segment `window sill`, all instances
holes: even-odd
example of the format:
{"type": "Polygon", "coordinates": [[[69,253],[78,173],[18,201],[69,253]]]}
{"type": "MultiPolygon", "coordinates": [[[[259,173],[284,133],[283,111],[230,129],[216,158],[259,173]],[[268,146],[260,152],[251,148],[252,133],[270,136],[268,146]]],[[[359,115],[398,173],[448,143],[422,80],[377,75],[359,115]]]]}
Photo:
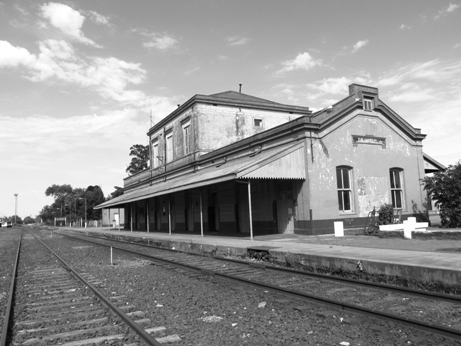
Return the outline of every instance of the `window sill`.
{"type": "Polygon", "coordinates": [[[339,214],[339,216],[348,216],[357,215],[357,212],[353,211],[340,211],[339,214]]]}

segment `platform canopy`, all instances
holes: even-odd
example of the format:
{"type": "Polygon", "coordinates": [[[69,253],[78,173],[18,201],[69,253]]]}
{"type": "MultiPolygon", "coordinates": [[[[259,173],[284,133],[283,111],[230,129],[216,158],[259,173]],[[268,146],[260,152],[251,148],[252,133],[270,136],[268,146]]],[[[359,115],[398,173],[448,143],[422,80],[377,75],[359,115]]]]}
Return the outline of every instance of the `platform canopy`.
{"type": "Polygon", "coordinates": [[[95,207],[97,209],[117,207],[125,204],[153,197],[214,184],[226,181],[230,181],[238,179],[291,179],[304,180],[306,177],[305,156],[303,143],[293,145],[292,143],[283,146],[279,146],[266,150],[257,151],[236,156],[229,159],[223,157],[218,158],[210,163],[205,167],[181,173],[173,174],[169,176],[161,176],[157,181],[153,181],[152,184],[129,190],[122,195],[105,202],[95,207]]]}

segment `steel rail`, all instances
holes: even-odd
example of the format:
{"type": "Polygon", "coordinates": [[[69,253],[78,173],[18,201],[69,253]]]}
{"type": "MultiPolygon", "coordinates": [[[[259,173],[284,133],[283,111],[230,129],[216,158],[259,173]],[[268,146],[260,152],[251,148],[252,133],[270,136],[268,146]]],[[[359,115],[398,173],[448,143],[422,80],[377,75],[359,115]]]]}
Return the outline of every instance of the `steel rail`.
{"type": "MultiPolygon", "coordinates": [[[[426,291],[405,287],[395,286],[379,283],[334,276],[318,273],[307,272],[303,271],[280,267],[270,266],[258,263],[258,266],[263,266],[267,269],[281,272],[288,273],[325,280],[340,282],[372,288],[377,288],[389,291],[412,295],[429,299],[435,299],[452,303],[461,304],[461,296],[426,291]]],[[[150,245],[135,243],[127,241],[115,239],[108,239],[86,235],[80,235],[90,238],[116,242],[144,247],[151,248],[173,252],[178,252],[195,255],[197,254],[174,250],[150,245]]],[[[255,264],[246,261],[214,256],[209,256],[213,259],[251,266],[255,264]]],[[[60,235],[73,238],[70,235],[59,233],[60,235]]],[[[84,240],[75,236],[74,238],[84,240]]]]}
{"type": "Polygon", "coordinates": [[[162,344],[157,341],[135,322],[130,319],[127,315],[111,302],[98,290],[86,280],[81,276],[68,264],[58,255],[52,250],[43,242],[37,237],[33,235],[36,239],[56,257],[66,268],[86,286],[89,287],[102,303],[108,307],[113,311],[133,330],[150,346],[161,346],[162,344]]]}
{"type": "Polygon", "coordinates": [[[22,232],[19,242],[14,266],[12,274],[12,280],[10,288],[9,296],[5,314],[2,329],[2,333],[0,341],[0,346],[6,346],[6,340],[8,332],[9,321],[11,316],[11,310],[13,303],[14,298],[14,294],[16,283],[17,270],[19,259],[22,240],[22,232]]]}
{"type": "MultiPolygon", "coordinates": [[[[198,267],[187,264],[177,262],[150,255],[138,253],[133,251],[116,247],[112,248],[135,255],[174,265],[190,269],[194,271],[200,271],[207,275],[211,275],[242,283],[274,292],[284,294],[299,299],[319,304],[327,305],[339,308],[344,311],[370,316],[388,321],[399,323],[428,332],[452,338],[457,340],[461,340],[461,331],[455,329],[428,323],[418,321],[413,319],[402,317],[384,312],[381,312],[355,305],[341,302],[285,288],[257,282],[213,271],[208,269],[204,270],[198,267]]],[[[102,246],[111,247],[108,245],[102,244],[83,239],[78,239],[102,246]]]]}

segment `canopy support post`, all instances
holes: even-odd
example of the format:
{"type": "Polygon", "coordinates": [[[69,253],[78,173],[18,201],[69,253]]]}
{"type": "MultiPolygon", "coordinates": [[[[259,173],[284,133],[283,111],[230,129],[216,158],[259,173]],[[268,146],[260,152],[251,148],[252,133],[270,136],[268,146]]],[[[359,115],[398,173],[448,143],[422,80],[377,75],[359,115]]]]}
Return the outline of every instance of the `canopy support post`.
{"type": "Polygon", "coordinates": [[[131,204],[130,207],[130,229],[132,233],[133,231],[133,204],[131,204]]]}
{"type": "Polygon", "coordinates": [[[202,201],[202,191],[200,191],[200,219],[201,233],[201,237],[203,237],[204,236],[203,231],[203,218],[202,201]]]}
{"type": "Polygon", "coordinates": [[[147,233],[149,233],[150,220],[149,215],[149,203],[147,198],[146,203],[146,209],[147,225],[147,233]]]}
{"type": "Polygon", "coordinates": [[[168,210],[169,216],[168,214],[169,220],[169,235],[171,236],[172,229],[171,220],[171,200],[169,196],[168,201],[168,210]]]}
{"type": "Polygon", "coordinates": [[[252,214],[251,196],[251,184],[249,179],[248,182],[248,197],[249,213],[249,217],[250,235],[250,239],[253,240],[254,240],[253,235],[252,214]]]}

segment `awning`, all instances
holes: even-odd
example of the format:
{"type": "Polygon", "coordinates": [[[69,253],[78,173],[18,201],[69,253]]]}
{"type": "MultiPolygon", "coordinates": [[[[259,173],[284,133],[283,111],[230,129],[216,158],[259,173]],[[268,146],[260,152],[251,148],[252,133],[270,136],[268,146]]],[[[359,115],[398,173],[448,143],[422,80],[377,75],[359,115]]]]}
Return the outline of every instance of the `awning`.
{"type": "Polygon", "coordinates": [[[282,146],[240,157],[232,158],[228,160],[220,159],[212,165],[201,169],[172,177],[163,177],[162,181],[128,191],[122,195],[105,202],[95,207],[95,209],[109,208],[153,197],[223,182],[238,179],[306,179],[304,147],[302,143],[282,146]]]}

